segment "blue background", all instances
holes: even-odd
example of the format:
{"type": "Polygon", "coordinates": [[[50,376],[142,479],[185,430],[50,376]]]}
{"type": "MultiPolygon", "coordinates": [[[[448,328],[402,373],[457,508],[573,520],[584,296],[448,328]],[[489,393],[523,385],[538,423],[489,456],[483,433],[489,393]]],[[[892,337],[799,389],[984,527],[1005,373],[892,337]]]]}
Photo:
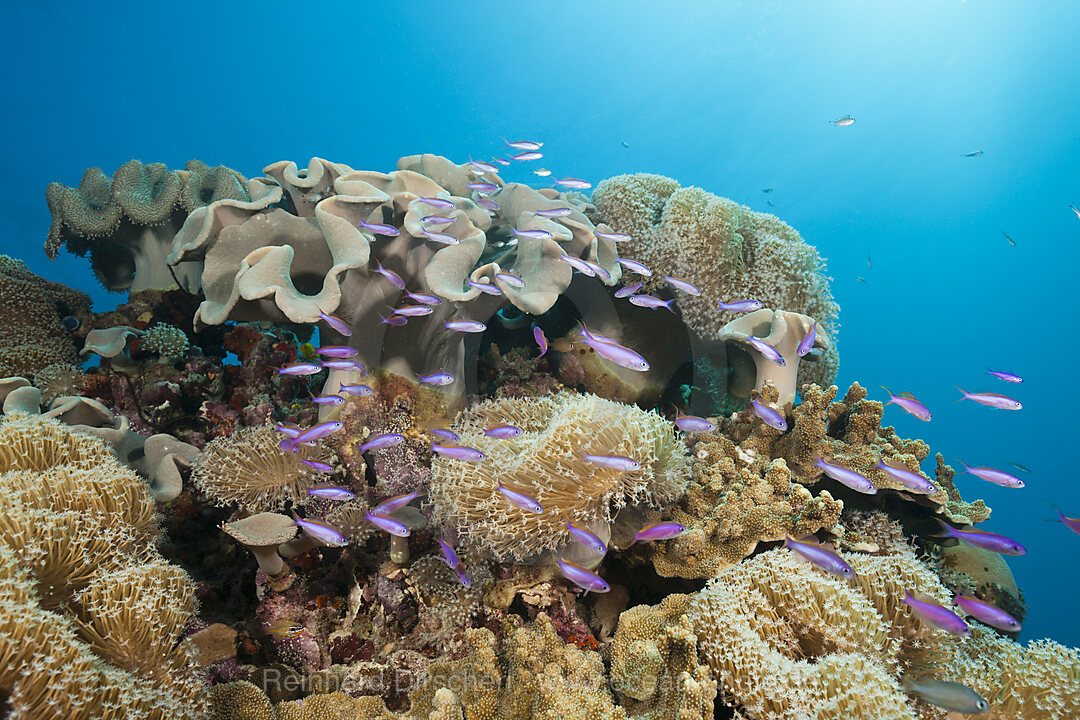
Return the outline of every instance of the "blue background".
{"type": "Polygon", "coordinates": [[[957,482],[968,499],[983,496],[995,511],[983,528],[1011,535],[1028,546],[1029,555],[1009,560],[1030,607],[1023,634],[1080,646],[1080,626],[1072,609],[1080,592],[1080,538],[1054,523],[1047,499],[1080,516],[1074,447],[1076,274],[1080,221],[1067,207],[1080,201],[1076,170],[1080,163],[1080,5],[1067,2],[624,2],[547,2],[511,10],[509,2],[259,3],[102,3],[106,9],[38,1],[8,6],[0,46],[4,70],[1,119],[8,182],[0,198],[0,251],[20,257],[37,273],[92,292],[99,312],[122,300],[97,288],[86,261],[67,254],[49,262],[41,250],[49,224],[43,189],[50,180],[76,185],[85,167],[97,165],[110,174],[130,157],[180,167],[192,157],[255,175],[270,162],[318,156],[366,169],[389,171],[401,155],[433,151],[460,161],[497,152],[500,135],[543,139],[546,164],[558,174],[593,179],[636,170],[665,174],[782,217],[825,255],[841,309],[841,387],[856,379],[882,399],[878,384],[913,392],[935,412],[927,425],[890,406],[885,414],[903,436],[919,436],[947,457],[1007,469],[1006,461],[1019,461],[1033,470],[1026,490],[1003,489],[964,475],[957,482]],[[954,382],[973,390],[1015,391],[1025,410],[1011,413],[954,400],[954,382]],[[1017,389],[983,375],[985,365],[1022,374],[1028,381],[1017,389]],[[827,122],[847,113],[857,118],[853,127],[835,127],[827,122]]]}

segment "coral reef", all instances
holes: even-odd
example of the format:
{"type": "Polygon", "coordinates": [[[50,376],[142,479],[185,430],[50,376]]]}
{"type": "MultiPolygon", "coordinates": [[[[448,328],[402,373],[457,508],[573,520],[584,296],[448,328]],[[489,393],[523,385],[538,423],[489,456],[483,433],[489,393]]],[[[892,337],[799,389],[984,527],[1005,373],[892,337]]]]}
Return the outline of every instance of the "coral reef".
{"type": "Polygon", "coordinates": [[[591,395],[562,393],[545,397],[496,399],[475,405],[466,411],[454,427],[463,445],[480,449],[489,458],[481,463],[466,463],[444,458],[433,459],[429,491],[434,523],[451,529],[468,544],[484,549],[498,559],[534,560],[546,552],[558,550],[569,542],[568,520],[590,528],[601,537],[607,537],[620,509],[628,504],[659,506],[677,499],[685,489],[687,459],[669,424],[657,415],[591,395]],[[630,472],[600,466],[583,459],[583,454],[618,455],[634,458],[642,467],[630,472]],[[499,490],[499,486],[531,495],[546,511],[542,513],[528,512],[510,503],[499,490]],[[484,435],[485,429],[498,424],[511,424],[524,431],[517,437],[503,440],[484,435]]]}
{"type": "Polygon", "coordinates": [[[169,170],[161,163],[146,164],[132,159],[120,167],[111,178],[95,166],[85,171],[78,187],[68,187],[54,181],[46,188],[46,200],[53,219],[44,249],[49,257],[56,258],[62,245],[77,255],[90,254],[92,268],[106,289],[136,291],[152,288],[168,288],[179,284],[191,292],[198,291],[198,274],[180,269],[179,275],[171,274],[164,261],[176,233],[193,210],[224,198],[248,199],[244,177],[223,166],[211,168],[199,161],[189,161],[183,171],[169,170]]]}
{"type": "MultiPolygon", "coordinates": [[[[821,257],[794,229],[772,215],[754,212],[743,206],[695,187],[681,188],[676,180],[654,174],[617,175],[598,184],[591,198],[601,219],[615,230],[632,236],[620,250],[654,269],[654,278],[645,280],[646,288],[663,282],[658,278],[668,275],[686,278],[702,290],[699,297],[680,295],[677,302],[686,323],[702,338],[710,341],[734,315],[727,311],[716,312],[717,303],[740,298],[759,299],[765,307],[800,313],[821,322],[820,330],[835,339],[839,309],[830,293],[821,257]]],[[[815,383],[827,387],[837,375],[838,357],[834,346],[818,362],[803,364],[797,385],[815,383]]]]}

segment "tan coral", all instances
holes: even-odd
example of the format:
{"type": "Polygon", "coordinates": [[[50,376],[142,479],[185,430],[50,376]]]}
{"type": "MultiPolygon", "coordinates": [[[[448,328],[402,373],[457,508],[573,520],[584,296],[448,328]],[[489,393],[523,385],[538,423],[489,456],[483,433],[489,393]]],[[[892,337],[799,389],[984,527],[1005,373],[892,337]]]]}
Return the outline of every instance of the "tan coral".
{"type": "Polygon", "coordinates": [[[465,543],[490,552],[496,557],[521,560],[559,549],[568,542],[567,520],[590,526],[603,537],[620,509],[629,504],[662,506],[680,497],[686,485],[687,458],[669,423],[659,416],[591,395],[561,394],[536,398],[509,398],[486,401],[470,408],[454,427],[463,445],[479,449],[489,457],[483,463],[470,463],[441,458],[434,459],[428,494],[433,507],[433,523],[455,530],[465,543]],[[642,469],[630,472],[603,467],[582,459],[584,454],[623,455],[640,461],[642,469]],[[498,489],[498,485],[531,495],[546,511],[532,514],[510,503],[498,489]],[[524,430],[520,436],[509,440],[486,437],[484,430],[496,424],[512,424],[524,430]]]}
{"type": "Polygon", "coordinates": [[[79,393],[84,374],[77,365],[66,363],[55,363],[44,368],[34,375],[34,384],[41,392],[41,399],[43,404],[48,404],[58,397],[75,395],[79,393]]]}
{"type": "Polygon", "coordinates": [[[89,310],[90,300],[85,294],[45,280],[29,271],[23,262],[0,254],[0,377],[20,375],[32,380],[37,372],[56,364],[73,365],[78,363],[75,345],[70,334],[61,324],[61,319],[68,315],[89,310]]]}
{"type": "Polygon", "coordinates": [[[328,451],[321,447],[302,446],[297,452],[284,451],[279,444],[284,436],[270,425],[243,428],[230,435],[216,438],[208,444],[193,465],[192,482],[220,506],[237,505],[251,512],[282,509],[288,501],[303,505],[307,498],[307,490],[321,482],[324,476],[301,460],[328,461],[328,451]]]}
{"type": "MultiPolygon", "coordinates": [[[[677,301],[686,321],[702,338],[712,339],[721,326],[735,317],[729,312],[716,312],[717,302],[749,297],[762,301],[766,307],[804,314],[818,320],[830,336],[835,337],[838,308],[829,290],[821,256],[792,228],[773,216],[755,211],[695,187],[681,188],[676,181],[659,175],[639,174],[612,177],[597,184],[592,199],[602,220],[617,231],[629,234],[633,239],[623,244],[622,253],[640,260],[654,270],[654,279],[646,283],[658,284],[660,275],[683,276],[702,290],[700,297],[683,296],[677,301]]],[[[826,386],[835,378],[838,362],[835,350],[825,354],[819,364],[805,364],[798,383],[813,382],[826,386]]]]}

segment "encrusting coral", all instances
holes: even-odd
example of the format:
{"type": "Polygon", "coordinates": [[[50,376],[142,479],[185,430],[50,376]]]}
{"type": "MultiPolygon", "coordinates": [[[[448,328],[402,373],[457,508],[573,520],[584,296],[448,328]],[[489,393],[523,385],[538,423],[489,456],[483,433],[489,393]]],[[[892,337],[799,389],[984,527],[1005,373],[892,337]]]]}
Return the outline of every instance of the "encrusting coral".
{"type": "Polygon", "coordinates": [[[107,290],[136,290],[173,287],[179,282],[189,291],[198,292],[198,273],[182,268],[173,276],[164,261],[175,235],[191,211],[223,198],[248,199],[244,177],[223,166],[211,168],[199,161],[190,160],[182,171],[169,170],[161,163],[146,164],[132,159],[120,167],[111,178],[96,166],[86,170],[78,187],[68,187],[54,181],[46,188],[46,200],[53,219],[44,249],[50,258],[56,258],[62,245],[78,255],[90,254],[93,270],[107,290]]]}
{"type": "MultiPolygon", "coordinates": [[[[717,302],[729,302],[740,297],[760,300],[766,308],[796,312],[816,319],[830,337],[835,338],[839,308],[830,294],[822,260],[815,248],[807,244],[794,229],[774,216],[753,211],[734,202],[693,187],[683,188],[672,178],[644,173],[611,177],[598,184],[591,198],[601,219],[617,231],[632,236],[620,249],[622,254],[647,264],[654,272],[653,279],[645,279],[645,287],[660,286],[663,274],[687,279],[701,289],[701,296],[680,295],[677,302],[686,323],[707,341],[715,338],[719,328],[735,317],[730,311],[717,311],[717,302]]],[[[834,346],[817,363],[803,363],[798,385],[811,382],[827,387],[837,375],[838,357],[834,346]]]]}
{"type": "Polygon", "coordinates": [[[141,479],[118,463],[103,441],[71,431],[58,421],[18,413],[0,420],[0,491],[7,503],[0,517],[0,688],[13,720],[67,720],[84,717],[120,720],[134,715],[152,720],[195,719],[205,717],[205,705],[188,646],[180,636],[196,610],[195,585],[181,568],[166,563],[156,551],[157,521],[152,498],[141,479]]]}
{"type": "Polygon", "coordinates": [[[32,379],[36,373],[47,367],[60,363],[70,365],[78,362],[77,349],[70,332],[63,327],[61,320],[67,316],[88,312],[90,301],[86,294],[46,280],[29,271],[24,262],[0,254],[0,377],[20,375],[32,379]]]}
{"type": "Polygon", "coordinates": [[[498,559],[535,560],[548,551],[556,551],[569,542],[568,520],[590,528],[604,539],[619,510],[629,504],[659,507],[675,500],[684,492],[688,459],[670,424],[660,416],[591,395],[562,393],[539,398],[507,398],[485,401],[468,409],[454,426],[462,445],[477,448],[489,456],[483,463],[469,463],[435,457],[428,492],[434,523],[453,530],[468,544],[489,552],[498,559]],[[585,461],[583,454],[618,455],[634,458],[642,465],[638,471],[624,471],[585,461]],[[510,503],[498,486],[531,495],[546,511],[534,514],[510,503]],[[485,429],[498,424],[511,424],[524,431],[516,438],[498,439],[484,435],[485,429]]]}

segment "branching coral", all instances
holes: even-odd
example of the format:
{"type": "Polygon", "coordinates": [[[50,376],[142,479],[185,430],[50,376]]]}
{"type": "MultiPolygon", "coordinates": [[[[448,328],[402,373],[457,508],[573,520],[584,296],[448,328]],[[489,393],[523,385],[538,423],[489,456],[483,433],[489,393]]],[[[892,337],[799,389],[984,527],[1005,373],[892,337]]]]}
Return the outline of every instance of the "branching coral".
{"type": "Polygon", "coordinates": [[[78,362],[75,345],[70,334],[61,324],[61,319],[69,315],[87,311],[91,302],[85,294],[45,280],[29,271],[23,262],[0,254],[0,377],[19,375],[32,379],[36,373],[53,364],[74,364],[78,362]]]}
{"type": "Polygon", "coordinates": [[[659,416],[591,395],[561,394],[537,398],[508,398],[486,401],[470,408],[455,426],[461,444],[482,450],[489,458],[481,463],[467,463],[441,458],[434,459],[429,489],[434,522],[458,533],[466,543],[491,552],[497,559],[535,559],[546,551],[555,551],[568,541],[567,520],[581,523],[604,535],[620,509],[630,503],[660,507],[680,497],[686,485],[687,458],[669,423],[659,416]],[[641,470],[624,472],[585,461],[583,454],[620,455],[635,458],[641,465],[641,470]],[[533,496],[546,511],[532,514],[510,503],[498,489],[499,485],[533,496]],[[484,430],[496,424],[512,424],[524,430],[517,438],[497,439],[484,435],[484,430]]]}
{"type": "Polygon", "coordinates": [[[119,464],[103,441],[70,431],[57,421],[17,414],[0,420],[0,493],[9,501],[0,517],[0,693],[6,695],[12,718],[43,720],[89,717],[119,720],[133,716],[155,720],[204,717],[203,703],[186,642],[180,636],[195,612],[194,583],[180,568],[165,563],[152,545],[157,540],[153,500],[141,480],[119,464]]]}
{"type": "Polygon", "coordinates": [[[146,351],[156,353],[163,359],[171,359],[182,357],[187,351],[190,344],[184,332],[178,328],[164,323],[159,323],[148,329],[141,339],[141,348],[146,351]]]}
{"type": "MultiPolygon", "coordinates": [[[[822,258],[795,230],[774,216],[757,212],[697,188],[681,188],[676,181],[659,175],[639,174],[614,176],[598,184],[592,198],[601,219],[617,231],[631,235],[633,239],[623,244],[622,251],[654,269],[654,284],[662,274],[687,278],[702,290],[700,297],[681,296],[677,302],[686,321],[702,338],[713,339],[720,327],[734,317],[730,312],[716,312],[717,302],[749,297],[762,301],[767,308],[797,312],[815,318],[830,336],[835,337],[838,308],[829,291],[822,258]]],[[[835,377],[838,361],[834,349],[818,363],[804,365],[799,382],[815,382],[826,387],[835,377]]]]}
{"type": "Polygon", "coordinates": [[[223,198],[248,199],[244,177],[222,165],[212,169],[197,160],[188,162],[184,171],[170,171],[161,163],[146,164],[133,159],[120,167],[110,179],[97,166],[86,170],[78,187],[67,187],[55,182],[48,185],[45,196],[53,219],[44,250],[54,259],[63,245],[80,256],[90,252],[92,267],[104,286],[110,290],[162,288],[173,287],[178,279],[188,290],[197,291],[198,274],[181,269],[175,281],[164,261],[174,236],[190,211],[223,198]]]}
{"type": "Polygon", "coordinates": [[[237,505],[251,512],[282,509],[288,501],[302,505],[306,499],[306,491],[320,482],[324,475],[301,461],[306,460],[325,462],[329,459],[329,452],[320,447],[303,446],[296,452],[284,451],[278,444],[285,437],[270,425],[240,428],[230,435],[217,438],[210,442],[194,463],[192,479],[196,486],[220,506],[237,505]]]}

